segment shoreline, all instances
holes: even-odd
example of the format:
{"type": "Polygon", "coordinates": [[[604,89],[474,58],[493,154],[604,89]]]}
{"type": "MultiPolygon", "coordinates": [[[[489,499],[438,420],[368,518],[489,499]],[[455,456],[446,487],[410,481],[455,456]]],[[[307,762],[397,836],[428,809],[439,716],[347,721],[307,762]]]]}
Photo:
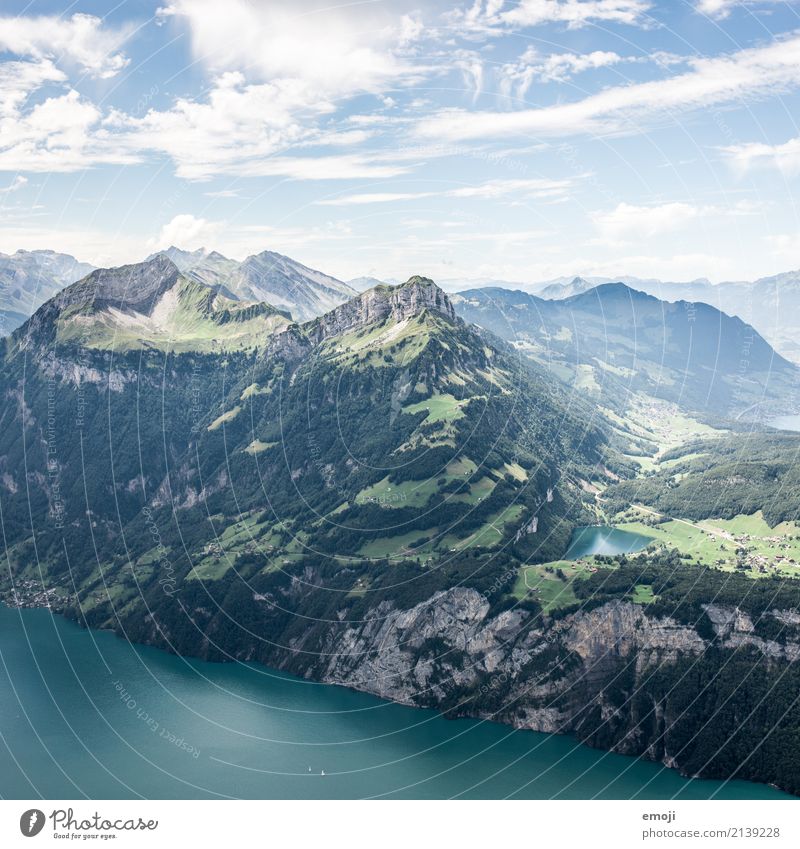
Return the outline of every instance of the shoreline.
{"type": "MultiPolygon", "coordinates": [[[[616,751],[612,748],[601,747],[579,739],[573,731],[545,730],[504,719],[485,711],[472,711],[461,708],[440,709],[434,706],[421,705],[380,694],[366,687],[327,678],[314,678],[302,677],[293,672],[255,661],[209,659],[196,654],[177,653],[162,645],[151,642],[135,642],[128,640],[115,629],[94,627],[51,607],[21,606],[16,608],[0,600],[0,606],[9,611],[15,610],[48,611],[53,619],[57,617],[64,622],[77,626],[80,630],[87,633],[110,634],[136,651],[141,648],[155,651],[167,657],[212,664],[221,668],[241,666],[245,668],[261,670],[282,680],[325,687],[334,687],[352,693],[357,693],[377,700],[384,705],[394,705],[404,708],[414,708],[418,711],[429,711],[439,717],[450,722],[465,720],[498,728],[507,729],[512,733],[528,731],[546,737],[555,737],[570,742],[572,751],[601,752],[601,761],[607,756],[625,758],[631,765],[636,762],[657,766],[674,774],[687,782],[713,782],[726,787],[730,782],[745,783],[754,787],[769,787],[779,793],[787,800],[798,798],[790,792],[771,782],[760,782],[739,778],[720,778],[691,775],[683,771],[680,765],[641,755],[616,751]]],[[[662,797],[647,797],[654,801],[662,797]]]]}

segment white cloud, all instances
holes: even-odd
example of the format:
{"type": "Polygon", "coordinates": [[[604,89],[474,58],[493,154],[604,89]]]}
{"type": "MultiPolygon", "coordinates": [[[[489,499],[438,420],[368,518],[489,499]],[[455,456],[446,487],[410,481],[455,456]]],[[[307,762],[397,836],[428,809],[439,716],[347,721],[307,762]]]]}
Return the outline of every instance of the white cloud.
{"type": "Polygon", "coordinates": [[[564,196],[574,184],[569,180],[534,179],[497,179],[473,186],[464,186],[448,190],[421,192],[378,192],[353,194],[317,201],[316,205],[361,205],[379,203],[388,203],[437,197],[498,199],[515,195],[521,198],[538,198],[543,199],[564,196]]]}
{"type": "Polygon", "coordinates": [[[723,148],[735,170],[743,173],[758,167],[775,167],[788,176],[795,176],[800,173],[800,136],[781,144],[773,145],[766,143],[750,143],[723,148]]]}
{"type": "Polygon", "coordinates": [[[119,50],[130,33],[130,29],[116,30],[107,29],[100,18],[85,14],[75,14],[70,18],[51,16],[28,17],[20,16],[0,18],[0,51],[7,51],[17,55],[77,65],[80,70],[92,76],[102,78],[112,77],[125,67],[129,61],[119,50]]]}
{"type": "Polygon", "coordinates": [[[573,185],[571,180],[533,179],[497,179],[475,186],[465,186],[448,192],[449,196],[460,197],[496,198],[517,195],[524,197],[548,198],[565,194],[573,185]]]}
{"type": "Polygon", "coordinates": [[[231,166],[270,156],[303,136],[303,128],[292,113],[299,99],[305,98],[307,108],[319,115],[331,108],[324,102],[315,104],[313,93],[299,90],[303,84],[285,82],[247,85],[242,74],[229,71],[216,80],[204,102],[180,97],[169,110],[151,110],[139,119],[115,111],[107,123],[120,132],[121,140],[132,149],[149,149],[167,154],[175,162],[178,176],[194,179],[205,178],[214,174],[229,172],[231,166]]]}
{"type": "Polygon", "coordinates": [[[65,172],[84,170],[87,166],[101,162],[119,164],[137,161],[136,156],[119,150],[116,145],[107,145],[99,128],[101,114],[97,107],[80,97],[77,91],[71,90],[64,95],[47,98],[26,112],[13,108],[0,114],[0,171],[65,172]]]}
{"type": "Polygon", "coordinates": [[[737,0],[696,0],[696,8],[699,13],[718,18],[723,18],[728,16],[733,6],[737,5],[737,0]]]}
{"type": "Polygon", "coordinates": [[[504,30],[530,27],[553,23],[565,24],[571,28],[577,28],[596,22],[605,22],[638,25],[646,22],[645,14],[652,5],[648,0],[523,0],[507,8],[503,0],[475,0],[471,7],[453,12],[447,17],[452,25],[468,33],[501,34],[504,30]]]}
{"type": "Polygon", "coordinates": [[[316,205],[329,206],[378,204],[383,203],[391,203],[408,200],[417,200],[434,196],[436,192],[374,192],[370,193],[359,193],[347,195],[340,197],[316,201],[316,205]]]}
{"type": "Polygon", "coordinates": [[[675,202],[652,206],[639,206],[621,202],[613,211],[597,213],[593,216],[594,223],[602,238],[622,242],[651,237],[683,228],[699,215],[701,211],[698,207],[682,202],[675,202]]]}
{"type": "Polygon", "coordinates": [[[453,58],[453,66],[460,69],[465,88],[473,93],[473,100],[476,100],[483,88],[483,79],[484,75],[483,64],[479,56],[471,51],[457,51],[453,58]]]}
{"type": "Polygon", "coordinates": [[[544,23],[557,22],[565,23],[572,27],[579,27],[595,21],[635,24],[639,23],[651,4],[648,0],[522,0],[517,6],[505,11],[498,11],[494,17],[502,23],[518,26],[536,26],[544,23]]]}
{"type": "Polygon", "coordinates": [[[219,198],[236,198],[240,197],[238,190],[232,189],[225,189],[223,190],[211,191],[203,193],[208,197],[219,198]]]}
{"type": "Polygon", "coordinates": [[[796,36],[775,42],[764,47],[750,48],[728,55],[690,60],[692,70],[661,80],[609,88],[576,102],[510,112],[466,112],[462,110],[449,110],[420,122],[416,130],[419,135],[447,140],[470,139],[514,135],[558,135],[639,129],[647,119],[659,114],[666,114],[756,97],[773,96],[800,83],[800,37],[796,36]]]}
{"type": "Polygon", "coordinates": [[[28,182],[27,178],[21,175],[16,175],[8,186],[0,188],[0,195],[7,195],[22,189],[28,182]]]}
{"type": "MultiPolygon", "coordinates": [[[[80,96],[76,90],[65,87],[67,76],[50,58],[42,57],[29,60],[13,60],[0,63],[0,171],[65,172],[80,170],[100,162],[119,163],[136,161],[136,157],[117,150],[104,136],[100,129],[101,113],[96,106],[80,96]],[[43,99],[32,100],[32,95],[54,88],[58,93],[43,99]]],[[[23,39],[24,32],[0,21],[0,42],[35,55],[40,53],[35,44],[27,46],[23,39]]],[[[50,29],[43,24],[44,31],[40,38],[43,42],[50,29]]]]}
{"type": "Polygon", "coordinates": [[[421,35],[423,28],[418,18],[391,12],[384,4],[329,4],[309,9],[308,5],[282,0],[259,4],[238,0],[177,0],[160,11],[162,16],[175,16],[188,22],[191,31],[193,55],[214,72],[246,70],[248,74],[266,81],[281,79],[302,81],[312,86],[322,96],[345,96],[362,91],[379,92],[390,82],[419,76],[419,68],[405,61],[402,54],[421,35]]]}
{"type": "Polygon", "coordinates": [[[286,155],[286,150],[313,147],[346,147],[361,143],[372,136],[368,130],[317,131],[314,120],[327,116],[335,110],[334,104],[322,97],[315,87],[302,80],[279,80],[263,83],[248,83],[242,73],[230,71],[217,77],[204,101],[180,98],[167,110],[152,109],[139,119],[116,111],[105,122],[119,148],[136,154],[147,150],[165,154],[174,161],[178,177],[200,181],[216,175],[255,176],[282,176],[300,179],[342,179],[383,178],[405,173],[406,167],[377,162],[374,156],[364,154],[286,155]]]}
{"type": "Polygon", "coordinates": [[[734,9],[755,6],[775,5],[779,3],[783,5],[790,4],[798,0],[696,0],[695,5],[698,13],[705,15],[718,20],[724,19],[728,17],[734,9]]]}
{"type": "Polygon", "coordinates": [[[523,99],[534,82],[566,82],[576,74],[586,71],[614,65],[629,60],[612,51],[595,51],[585,54],[561,53],[542,55],[535,47],[529,47],[517,62],[504,64],[499,70],[501,94],[507,97],[512,95],[523,99]]]}
{"type": "Polygon", "coordinates": [[[238,0],[223,5],[205,0],[177,3],[161,13],[189,19],[195,51],[203,64],[217,70],[204,97],[178,97],[171,107],[134,116],[113,108],[107,115],[72,89],[26,108],[30,94],[50,83],[66,83],[66,76],[56,63],[68,59],[95,76],[110,76],[127,62],[114,47],[123,36],[105,29],[99,19],[79,14],[69,19],[19,18],[0,31],[0,46],[33,57],[36,61],[0,63],[0,170],[74,171],[100,163],[126,164],[140,161],[146,152],[167,155],[174,163],[177,176],[195,181],[217,175],[293,177],[299,179],[342,179],[383,178],[405,173],[408,168],[359,154],[301,155],[301,148],[346,148],[366,142],[375,130],[320,128],[319,121],[337,111],[336,98],[393,81],[410,70],[389,50],[405,51],[421,33],[421,22],[410,16],[381,17],[379,31],[362,30],[352,15],[343,18],[337,13],[302,14],[288,3],[260,7],[238,0]]]}
{"type": "Polygon", "coordinates": [[[169,110],[151,110],[138,120],[116,112],[110,121],[130,151],[148,150],[166,154],[174,161],[178,177],[199,181],[217,175],[288,177],[298,179],[344,179],[383,178],[407,172],[407,167],[384,161],[373,155],[355,153],[298,155],[304,148],[349,148],[369,140],[376,130],[321,126],[322,119],[337,113],[340,99],[366,92],[381,95],[386,87],[417,80],[424,71],[422,64],[405,60],[424,30],[419,17],[390,10],[384,4],[324,5],[315,8],[283,0],[260,4],[237,0],[177,0],[159,11],[159,16],[188,24],[194,57],[213,74],[211,87],[203,99],[179,98],[169,110]]]}
{"type": "Polygon", "coordinates": [[[174,245],[186,250],[196,250],[203,247],[213,246],[224,227],[223,222],[212,222],[204,218],[198,218],[191,214],[179,214],[163,226],[158,237],[154,240],[149,240],[148,245],[156,250],[165,248],[174,245]]]}
{"type": "Polygon", "coordinates": [[[647,206],[621,203],[612,210],[594,213],[591,217],[601,237],[600,244],[612,242],[617,244],[651,238],[685,229],[700,219],[706,226],[721,220],[757,215],[763,212],[763,204],[746,200],[741,200],[724,206],[712,205],[697,205],[684,202],[672,202],[647,206]]]}
{"type": "Polygon", "coordinates": [[[16,117],[20,109],[29,95],[46,84],[66,81],[66,75],[61,71],[49,60],[35,61],[11,61],[0,63],[0,119],[16,117]]]}

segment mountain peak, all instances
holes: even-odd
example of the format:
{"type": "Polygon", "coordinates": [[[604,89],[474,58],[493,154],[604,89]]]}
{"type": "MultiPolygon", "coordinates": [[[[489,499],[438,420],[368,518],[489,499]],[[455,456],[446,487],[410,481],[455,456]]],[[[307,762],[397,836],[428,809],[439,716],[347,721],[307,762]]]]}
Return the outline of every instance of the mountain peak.
{"type": "Polygon", "coordinates": [[[289,310],[296,321],[301,322],[308,321],[329,311],[355,295],[355,291],[341,281],[291,258],[272,251],[265,250],[259,253],[249,256],[233,270],[225,282],[239,298],[256,301],[266,301],[279,308],[289,310]]]}
{"type": "Polygon", "coordinates": [[[62,291],[54,300],[60,309],[77,304],[84,306],[92,305],[96,309],[112,306],[148,314],[159,297],[175,283],[180,274],[178,267],[167,255],[160,253],[142,262],[113,268],[98,269],[62,291]]]}
{"type": "MultiPolygon", "coordinates": [[[[323,315],[300,326],[299,333],[314,345],[320,344],[329,338],[385,321],[402,322],[412,319],[428,311],[444,316],[451,322],[460,323],[449,297],[431,279],[420,276],[413,276],[404,283],[396,286],[385,284],[378,285],[349,300],[323,315]]],[[[289,335],[296,335],[298,330],[296,325],[289,335]]]]}
{"type": "MultiPolygon", "coordinates": [[[[447,294],[431,279],[423,276],[415,275],[399,286],[391,288],[387,293],[391,311],[397,314],[398,319],[410,317],[426,309],[443,314],[454,320],[456,316],[454,308],[447,294]]],[[[369,291],[361,296],[368,295],[369,291]]],[[[381,289],[384,287],[375,287],[381,289]]]]}
{"type": "Polygon", "coordinates": [[[632,287],[625,282],[617,281],[597,284],[585,291],[564,299],[564,303],[588,302],[594,299],[611,298],[623,298],[627,300],[634,299],[656,299],[646,293],[632,287]]]}

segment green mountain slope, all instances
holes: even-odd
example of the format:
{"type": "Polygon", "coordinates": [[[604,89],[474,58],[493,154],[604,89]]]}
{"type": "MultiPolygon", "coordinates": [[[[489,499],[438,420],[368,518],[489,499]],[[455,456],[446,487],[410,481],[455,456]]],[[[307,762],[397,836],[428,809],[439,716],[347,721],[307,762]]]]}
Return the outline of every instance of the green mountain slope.
{"type": "Polygon", "coordinates": [[[611,512],[618,512],[635,503],[648,505],[666,516],[686,517],[697,520],[712,518],[732,519],[740,515],[750,516],[760,511],[769,526],[800,520],[800,435],[787,433],[766,434],[757,432],[720,439],[691,442],[664,455],[668,468],[647,476],[644,480],[628,481],[612,485],[604,495],[611,512]]]}
{"type": "Polygon", "coordinates": [[[63,291],[40,309],[22,332],[14,336],[18,344],[27,344],[28,337],[32,337],[34,346],[41,343],[41,337],[53,337],[56,345],[122,352],[147,348],[178,351],[217,352],[253,348],[264,345],[269,335],[289,324],[289,315],[266,304],[243,302],[215,287],[211,287],[183,274],[164,254],[143,263],[95,271],[63,291]]]}
{"type": "Polygon", "coordinates": [[[169,295],[179,300],[194,288],[165,256],[140,266],[93,274],[44,307],[10,340],[0,388],[6,401],[0,446],[5,524],[16,568],[30,568],[33,549],[53,578],[64,579],[68,559],[81,564],[83,588],[75,593],[85,613],[98,603],[108,617],[112,610],[95,595],[114,586],[135,608],[143,587],[132,575],[154,581],[153,522],[178,584],[219,578],[245,561],[253,575],[278,575],[282,581],[310,566],[345,572],[353,590],[399,564],[421,575],[431,570],[446,584],[448,570],[463,568],[462,558],[491,575],[510,557],[551,560],[565,550],[573,523],[587,516],[581,485],[615,463],[589,409],[575,402],[536,367],[501,349],[457,318],[447,296],[430,281],[414,277],[402,286],[374,288],[322,317],[302,325],[285,323],[260,348],[231,345],[224,354],[209,353],[195,322],[187,331],[195,341],[193,349],[137,333],[120,345],[120,315],[153,318],[169,295]]]}

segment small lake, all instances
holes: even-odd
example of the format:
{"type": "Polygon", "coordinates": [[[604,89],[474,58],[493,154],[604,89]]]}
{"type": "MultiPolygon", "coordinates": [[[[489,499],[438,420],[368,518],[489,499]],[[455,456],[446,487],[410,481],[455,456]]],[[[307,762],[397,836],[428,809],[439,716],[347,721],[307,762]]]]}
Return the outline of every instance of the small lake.
{"type": "Polygon", "coordinates": [[[792,798],[767,786],[740,781],[725,782],[687,779],[658,764],[588,748],[570,737],[515,730],[502,724],[469,719],[447,720],[437,711],[409,708],[340,687],[303,680],[248,663],[217,664],[177,657],[150,647],[134,646],[110,633],[85,630],[46,610],[15,610],[0,606],[0,797],[8,799],[252,798],[301,799],[407,798],[630,799],[776,799],[792,798]]]}
{"type": "Polygon", "coordinates": [[[800,432],[800,414],[793,414],[774,417],[766,422],[767,425],[774,428],[787,431],[800,432]]]}
{"type": "Polygon", "coordinates": [[[651,542],[653,538],[640,534],[621,530],[608,526],[587,526],[576,528],[565,556],[566,560],[576,560],[582,557],[594,555],[607,555],[628,554],[642,550],[651,542]]]}

